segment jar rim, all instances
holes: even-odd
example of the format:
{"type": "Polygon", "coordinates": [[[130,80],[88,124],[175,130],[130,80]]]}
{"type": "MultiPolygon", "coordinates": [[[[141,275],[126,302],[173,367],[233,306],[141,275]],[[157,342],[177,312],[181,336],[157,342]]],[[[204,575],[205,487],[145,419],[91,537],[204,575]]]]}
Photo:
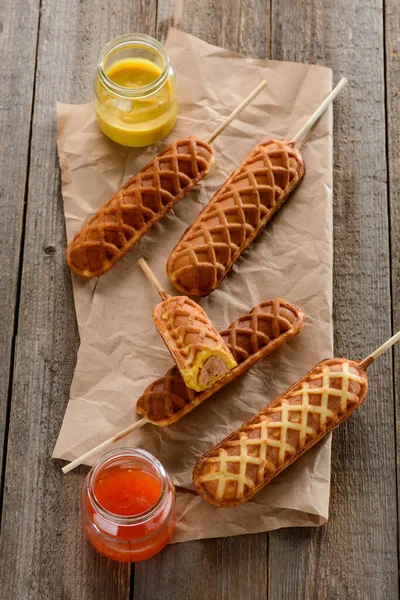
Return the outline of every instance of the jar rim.
{"type": "Polygon", "coordinates": [[[156,92],[164,86],[168,77],[170,69],[170,61],[163,45],[154,38],[146,34],[135,34],[125,34],[111,40],[106,45],[101,52],[98,61],[97,70],[100,81],[109,92],[121,98],[138,98],[147,96],[156,92]],[[105,64],[108,58],[114,54],[125,49],[134,47],[143,48],[151,51],[162,59],[163,69],[159,77],[152,82],[136,88],[131,88],[119,85],[107,76],[105,69],[105,64]]]}
{"type": "Polygon", "coordinates": [[[168,477],[164,468],[160,461],[150,453],[141,449],[128,447],[113,449],[102,456],[87,475],[87,491],[90,501],[98,514],[105,519],[113,524],[120,525],[135,525],[142,524],[152,519],[161,509],[165,504],[167,498],[168,488],[168,477]],[[161,489],[159,497],[154,504],[144,511],[135,515],[121,515],[113,512],[103,507],[98,500],[94,492],[94,483],[99,473],[107,466],[118,459],[124,457],[138,458],[147,463],[154,470],[157,477],[161,484],[161,489]]]}

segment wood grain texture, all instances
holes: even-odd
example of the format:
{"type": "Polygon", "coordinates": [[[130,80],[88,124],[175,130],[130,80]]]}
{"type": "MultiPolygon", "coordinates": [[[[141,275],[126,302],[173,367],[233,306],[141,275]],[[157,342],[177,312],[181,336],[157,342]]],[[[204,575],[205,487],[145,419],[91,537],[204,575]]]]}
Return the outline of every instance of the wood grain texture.
{"type": "MultiPolygon", "coordinates": [[[[399,128],[400,32],[399,5],[395,0],[370,0],[359,7],[343,0],[333,3],[323,0],[205,0],[200,4],[185,0],[121,0],[114,4],[103,0],[42,0],[30,163],[28,155],[40,0],[17,1],[4,0],[0,7],[0,38],[2,87],[0,97],[0,199],[5,217],[0,224],[0,249],[2,257],[0,336],[1,342],[0,391],[2,402],[7,393],[19,276],[18,269],[27,167],[29,161],[26,230],[8,445],[0,551],[1,563],[0,597],[6,599],[133,600],[232,600],[251,599],[391,600],[398,597],[398,569],[393,379],[400,394],[400,349],[396,349],[394,367],[389,353],[371,367],[369,397],[362,409],[334,433],[333,448],[331,512],[329,525],[318,530],[291,530],[174,545],[150,561],[136,565],[134,590],[130,588],[130,567],[105,560],[90,547],[81,531],[78,498],[86,471],[85,467],[62,477],[59,463],[50,459],[68,399],[78,342],[69,272],[64,261],[65,236],[56,147],[55,100],[79,102],[90,100],[93,71],[100,48],[114,35],[139,30],[165,38],[170,23],[212,43],[252,56],[326,64],[333,68],[337,79],[344,74],[351,82],[335,105],[334,202],[334,309],[336,354],[356,358],[366,354],[391,334],[391,319],[395,329],[400,329],[400,203],[399,128]],[[388,138],[385,134],[384,25],[386,33],[386,79],[388,138]],[[390,267],[392,276],[393,312],[390,301],[390,267]],[[388,206],[387,162],[389,166],[390,202],[388,206]]],[[[4,401],[0,409],[0,453],[6,413],[4,401]]]]}
{"type": "MultiPolygon", "coordinates": [[[[336,103],[334,113],[334,299],[335,355],[356,359],[367,354],[391,334],[391,317],[388,209],[385,134],[384,60],[383,51],[383,14],[381,2],[374,0],[362,5],[362,10],[354,10],[354,5],[343,0],[333,3],[324,0],[305,2],[295,0],[290,2],[273,2],[272,38],[272,58],[326,64],[333,68],[336,80],[345,75],[351,82],[336,103]]],[[[370,392],[366,403],[350,420],[334,432],[330,521],[328,526],[316,531],[298,530],[279,531],[269,534],[270,546],[271,599],[276,600],[289,598],[342,599],[393,599],[398,597],[397,564],[396,483],[392,369],[391,355],[384,355],[369,371],[370,392]]]]}
{"type": "Polygon", "coordinates": [[[20,2],[5,0],[0,5],[0,79],[1,83],[0,102],[0,202],[2,217],[0,224],[0,247],[1,265],[0,288],[0,489],[3,490],[3,452],[6,442],[7,414],[11,364],[13,353],[13,339],[15,324],[15,315],[18,296],[20,251],[23,228],[24,203],[28,160],[30,131],[39,13],[39,0],[20,2]]]}
{"type": "Polygon", "coordinates": [[[243,600],[249,598],[256,600],[268,600],[267,577],[268,548],[266,534],[260,534],[210,540],[204,540],[169,546],[160,554],[149,561],[136,565],[135,576],[134,600],[170,600],[174,598],[181,600],[243,600]]]}
{"type": "Polygon", "coordinates": [[[245,55],[261,58],[268,57],[269,49],[268,43],[270,20],[270,0],[205,0],[200,3],[189,0],[159,0],[157,12],[157,35],[161,40],[165,39],[170,25],[196,36],[208,42],[245,55]]]}
{"type": "MultiPolygon", "coordinates": [[[[266,534],[217,539],[175,545],[169,548],[160,556],[136,566],[135,575],[134,600],[166,600],[172,597],[172,590],[176,590],[177,597],[190,600],[214,599],[219,600],[238,600],[249,596],[262,600],[267,597],[267,543],[266,534]],[[160,580],[164,583],[160,588],[160,580]]],[[[243,54],[261,58],[268,56],[269,10],[269,1],[245,2],[238,0],[207,0],[201,3],[179,0],[174,3],[164,0],[158,3],[157,34],[161,39],[165,39],[170,24],[209,42],[243,54]]]]}
{"type": "Polygon", "coordinates": [[[79,495],[86,470],[82,469],[67,476],[62,475],[59,462],[50,459],[68,399],[78,341],[69,270],[64,259],[66,243],[56,146],[55,100],[78,102],[90,100],[97,57],[103,44],[111,38],[126,31],[139,30],[155,33],[155,1],[141,3],[122,2],[117,6],[106,1],[44,0],[41,12],[28,196],[17,346],[16,350],[6,469],[3,519],[0,545],[1,567],[1,597],[5,599],[78,600],[124,600],[130,596],[130,566],[106,560],[89,546],[82,531],[79,513],[79,495]]]}
{"type": "MultiPolygon", "coordinates": [[[[389,172],[389,196],[390,202],[389,209],[391,227],[390,231],[391,273],[392,282],[393,332],[400,331],[400,157],[400,114],[399,110],[400,102],[400,16],[399,3],[394,0],[385,0],[386,80],[387,134],[387,156],[389,172]]],[[[400,351],[399,344],[394,348],[393,361],[393,370],[395,389],[394,403],[396,414],[397,465],[397,482],[400,477],[400,376],[400,351]]],[[[398,511],[398,520],[400,525],[400,498],[398,489],[397,507],[398,511]]]]}

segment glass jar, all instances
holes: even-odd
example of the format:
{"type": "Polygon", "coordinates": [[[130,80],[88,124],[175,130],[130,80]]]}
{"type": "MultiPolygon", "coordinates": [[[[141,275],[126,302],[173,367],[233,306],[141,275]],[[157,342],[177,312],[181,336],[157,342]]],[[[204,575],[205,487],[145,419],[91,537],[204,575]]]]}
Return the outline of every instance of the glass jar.
{"type": "Polygon", "coordinates": [[[110,41],[100,54],[95,81],[95,107],[97,120],[101,129],[110,139],[125,146],[138,147],[150,145],[165,137],[172,130],[177,118],[178,108],[175,72],[163,46],[155,39],[145,34],[127,34],[110,41]]]}
{"type": "Polygon", "coordinates": [[[148,559],[158,553],[169,542],[175,527],[175,489],[168,475],[159,461],[146,451],[135,448],[114,449],[104,455],[89,472],[82,490],[81,500],[84,528],[90,542],[98,551],[107,557],[122,562],[137,562],[148,559]]]}

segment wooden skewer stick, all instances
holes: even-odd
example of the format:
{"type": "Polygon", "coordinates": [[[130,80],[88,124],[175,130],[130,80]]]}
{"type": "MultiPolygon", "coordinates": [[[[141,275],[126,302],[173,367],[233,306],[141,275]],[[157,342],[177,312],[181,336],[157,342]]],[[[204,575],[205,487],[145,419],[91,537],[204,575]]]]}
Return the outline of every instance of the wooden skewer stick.
{"type": "Polygon", "coordinates": [[[162,300],[167,300],[170,296],[163,288],[161,284],[149,266],[145,259],[141,258],[137,260],[139,265],[140,266],[149,280],[155,288],[160,296],[162,300]]]}
{"type": "Polygon", "coordinates": [[[301,138],[305,136],[313,126],[320,117],[326,110],[330,104],[337,96],[345,86],[348,82],[346,78],[342,78],[340,81],[332,91],[325,99],[317,109],[293,138],[290,142],[297,144],[301,138]]]}
{"type": "Polygon", "coordinates": [[[206,141],[210,145],[216,138],[232,121],[261,91],[268,83],[264,80],[234,109],[221,125],[219,125],[206,141]]]}
{"type": "Polygon", "coordinates": [[[363,369],[365,369],[378,357],[399,341],[400,341],[400,331],[395,334],[379,347],[373,352],[360,362],[359,366],[363,369]]]}
{"type": "MultiPolygon", "coordinates": [[[[108,448],[121,439],[136,430],[150,422],[147,418],[142,418],[108,439],[99,445],[84,454],[62,468],[63,473],[66,474],[95,455],[108,448]]],[[[170,297],[164,289],[147,263],[142,257],[138,261],[140,266],[163,300],[165,300],[170,297]]]]}
{"type": "Polygon", "coordinates": [[[63,473],[65,474],[69,472],[89,459],[98,453],[108,448],[118,441],[132,432],[144,426],[149,422],[147,418],[142,418],[108,439],[94,448],[84,454],[68,464],[62,468],[63,473]]]}

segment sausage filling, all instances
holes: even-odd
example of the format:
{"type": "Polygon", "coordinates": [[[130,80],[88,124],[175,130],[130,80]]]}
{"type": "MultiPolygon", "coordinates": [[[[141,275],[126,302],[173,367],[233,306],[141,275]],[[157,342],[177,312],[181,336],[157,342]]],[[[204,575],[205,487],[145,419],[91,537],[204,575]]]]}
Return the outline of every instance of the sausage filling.
{"type": "Polygon", "coordinates": [[[219,358],[215,356],[211,356],[205,360],[199,372],[198,377],[198,382],[200,386],[204,386],[212,379],[218,378],[219,379],[228,372],[228,368],[224,361],[219,358]]]}

